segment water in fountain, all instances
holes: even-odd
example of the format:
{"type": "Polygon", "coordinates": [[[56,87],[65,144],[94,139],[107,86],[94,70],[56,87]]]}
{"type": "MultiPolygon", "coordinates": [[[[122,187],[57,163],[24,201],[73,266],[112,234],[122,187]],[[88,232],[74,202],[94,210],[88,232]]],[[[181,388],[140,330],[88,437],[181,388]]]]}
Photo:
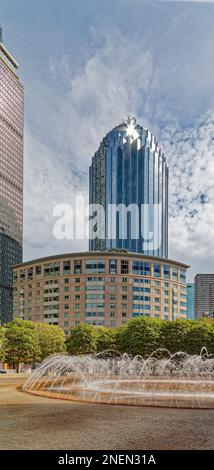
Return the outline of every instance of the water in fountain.
{"type": "Polygon", "coordinates": [[[121,354],[116,351],[105,351],[96,355],[79,356],[57,355],[45,359],[23,386],[24,390],[35,394],[70,400],[92,401],[102,403],[138,405],[207,408],[214,408],[214,355],[209,355],[206,348],[202,348],[200,355],[189,355],[183,352],[179,352],[172,354],[166,349],[159,349],[155,351],[146,359],[139,355],[131,357],[127,354],[121,354]]]}

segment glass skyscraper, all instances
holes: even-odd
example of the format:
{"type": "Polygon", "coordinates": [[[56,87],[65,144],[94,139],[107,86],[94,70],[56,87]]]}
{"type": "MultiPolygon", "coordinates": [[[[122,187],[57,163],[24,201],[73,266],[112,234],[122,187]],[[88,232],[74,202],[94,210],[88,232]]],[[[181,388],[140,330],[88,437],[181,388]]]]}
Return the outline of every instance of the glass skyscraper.
{"type": "Polygon", "coordinates": [[[2,32],[0,28],[0,323],[2,324],[12,319],[12,265],[22,262],[22,242],[23,220],[23,87],[17,75],[18,65],[17,63],[2,43],[2,32]]]}
{"type": "Polygon", "coordinates": [[[134,117],[124,118],[123,123],[117,126],[106,135],[93,157],[89,172],[89,205],[100,205],[104,208],[103,215],[98,214],[95,207],[90,214],[91,218],[89,249],[92,251],[118,249],[125,249],[130,252],[135,252],[147,254],[151,256],[168,257],[168,168],[165,157],[158,145],[157,141],[150,131],[139,125],[134,117]],[[121,218],[125,224],[125,231],[121,227],[121,218]],[[101,232],[98,231],[98,226],[102,228],[101,232]]]}
{"type": "Polygon", "coordinates": [[[195,315],[194,314],[194,283],[187,283],[187,318],[190,319],[194,319],[195,315]]]}

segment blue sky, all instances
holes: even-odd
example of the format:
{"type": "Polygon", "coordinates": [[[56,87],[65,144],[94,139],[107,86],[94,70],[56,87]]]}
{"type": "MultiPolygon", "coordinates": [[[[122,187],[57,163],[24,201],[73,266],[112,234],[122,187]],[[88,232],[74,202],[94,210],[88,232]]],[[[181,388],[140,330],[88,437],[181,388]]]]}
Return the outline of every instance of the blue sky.
{"type": "Polygon", "coordinates": [[[25,183],[24,206],[24,258],[29,259],[50,254],[83,249],[87,249],[87,242],[75,241],[56,241],[52,234],[54,220],[53,207],[58,203],[70,203],[80,191],[87,195],[88,185],[88,167],[92,155],[107,131],[119,123],[124,115],[132,113],[136,115],[140,123],[154,132],[166,154],[170,170],[170,257],[188,263],[192,266],[189,278],[196,272],[212,272],[214,264],[213,244],[214,222],[214,153],[213,149],[214,135],[214,63],[213,59],[214,37],[213,21],[214,17],[214,3],[193,1],[111,0],[0,0],[0,22],[3,28],[4,43],[20,65],[19,74],[25,88],[25,183]]]}

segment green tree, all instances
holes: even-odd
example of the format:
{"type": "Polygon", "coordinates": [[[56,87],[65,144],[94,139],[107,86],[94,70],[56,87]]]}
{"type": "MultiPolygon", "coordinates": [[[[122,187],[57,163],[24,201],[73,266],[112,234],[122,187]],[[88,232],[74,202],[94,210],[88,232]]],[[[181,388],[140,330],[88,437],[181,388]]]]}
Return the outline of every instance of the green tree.
{"type": "Polygon", "coordinates": [[[135,318],[129,321],[125,326],[120,329],[118,336],[118,347],[121,352],[126,352],[133,355],[141,355],[145,357],[149,355],[156,349],[159,347],[159,335],[161,320],[152,318],[141,317],[135,318]]]}
{"type": "Polygon", "coordinates": [[[100,326],[101,327],[96,327],[97,335],[97,352],[101,352],[110,349],[116,349],[116,339],[117,331],[116,327],[111,329],[106,327],[100,326]]]}
{"type": "Polygon", "coordinates": [[[41,357],[42,361],[45,357],[55,354],[60,354],[65,353],[66,349],[65,342],[65,337],[64,333],[62,329],[55,325],[51,325],[43,323],[35,323],[35,329],[38,335],[40,349],[41,351],[41,357]]]}
{"type": "Polygon", "coordinates": [[[207,349],[209,353],[214,353],[214,329],[212,323],[206,320],[202,319],[194,323],[187,333],[185,341],[185,347],[186,347],[185,351],[190,354],[199,354],[204,345],[207,349]]]}
{"type": "Polygon", "coordinates": [[[162,321],[160,327],[160,334],[159,341],[160,347],[168,349],[170,353],[174,353],[180,351],[186,352],[187,347],[186,346],[187,336],[193,325],[194,321],[183,319],[178,319],[174,321],[162,321]]]}
{"type": "Polygon", "coordinates": [[[5,329],[4,327],[0,327],[0,361],[3,362],[5,361],[6,349],[6,344],[5,333],[5,329]]]}
{"type": "Polygon", "coordinates": [[[30,364],[40,360],[41,356],[41,352],[39,342],[39,337],[34,324],[35,323],[17,319],[12,322],[5,325],[5,329],[6,349],[6,362],[12,362],[16,365],[17,373],[19,370],[19,363],[25,363],[30,364]]]}
{"type": "Polygon", "coordinates": [[[84,324],[79,325],[71,328],[69,337],[66,342],[67,346],[68,353],[73,355],[77,354],[85,354],[96,353],[97,349],[97,342],[98,334],[96,328],[90,325],[84,324]]]}

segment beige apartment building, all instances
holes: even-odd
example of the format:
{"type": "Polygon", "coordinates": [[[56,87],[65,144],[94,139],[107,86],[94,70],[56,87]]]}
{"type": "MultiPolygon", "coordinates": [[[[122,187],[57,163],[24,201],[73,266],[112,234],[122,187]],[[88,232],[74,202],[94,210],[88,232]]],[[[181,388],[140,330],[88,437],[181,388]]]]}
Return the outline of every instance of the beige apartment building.
{"type": "Polygon", "coordinates": [[[167,319],[186,318],[187,304],[186,270],[189,266],[167,259],[152,257],[142,254],[113,251],[105,252],[90,252],[66,254],[38,259],[14,266],[13,275],[13,316],[32,321],[58,325],[69,335],[69,327],[83,323],[111,327],[123,325],[132,318],[144,315],[148,317],[167,319]]]}

